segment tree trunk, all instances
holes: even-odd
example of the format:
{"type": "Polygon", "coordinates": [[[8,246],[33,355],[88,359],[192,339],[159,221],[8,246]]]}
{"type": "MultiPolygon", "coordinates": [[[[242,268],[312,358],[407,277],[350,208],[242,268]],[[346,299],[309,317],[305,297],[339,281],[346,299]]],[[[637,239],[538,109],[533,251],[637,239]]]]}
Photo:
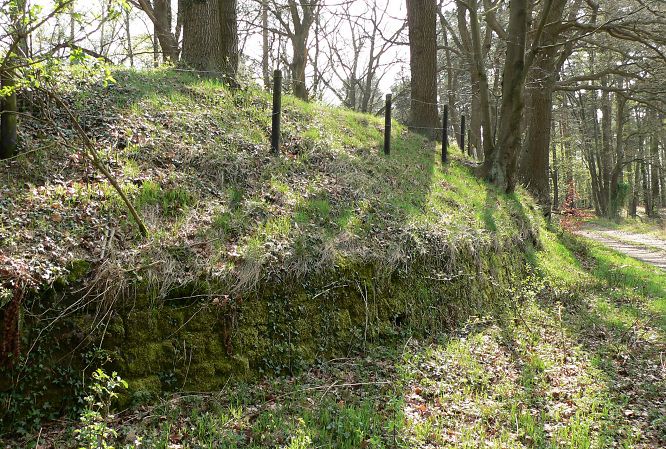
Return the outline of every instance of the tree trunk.
{"type": "Polygon", "coordinates": [[[468,145],[480,154],[482,142],[484,158],[494,150],[493,144],[488,81],[484,62],[484,53],[482,49],[481,33],[476,1],[472,4],[457,1],[457,16],[462,40],[467,52],[467,59],[472,87],[472,107],[470,117],[468,145]],[[467,28],[464,10],[469,11],[469,32],[467,28]],[[483,138],[481,134],[483,130],[483,138]]]}
{"type": "Polygon", "coordinates": [[[611,173],[610,184],[610,197],[608,218],[618,218],[623,204],[623,194],[620,189],[620,184],[623,180],[624,156],[624,137],[625,109],[626,99],[622,96],[618,94],[616,97],[616,146],[614,166],[611,173]]]}
{"type": "Polygon", "coordinates": [[[14,81],[13,74],[5,72],[2,77],[1,84],[3,89],[11,89],[12,93],[2,98],[0,102],[1,111],[0,122],[0,159],[5,159],[11,157],[15,154],[17,146],[17,103],[16,92],[13,91],[14,81]]]}
{"type": "Polygon", "coordinates": [[[552,209],[559,210],[559,171],[557,153],[557,145],[553,143],[552,148],[552,156],[553,160],[552,171],[553,195],[552,209]]]}
{"type": "Polygon", "coordinates": [[[634,165],[633,179],[631,191],[632,192],[632,196],[628,212],[628,215],[632,217],[637,217],[637,209],[639,198],[640,175],[639,164],[637,161],[634,165]]]}
{"type": "MultiPolygon", "coordinates": [[[[662,145],[662,150],[660,158],[659,168],[658,173],[659,171],[659,178],[661,193],[660,199],[660,203],[661,207],[666,207],[666,170],[663,168],[666,163],[666,146],[662,145]]],[[[662,140],[664,135],[662,129],[662,140]]]]}
{"type": "Polygon", "coordinates": [[[418,132],[432,139],[436,137],[435,129],[438,125],[439,119],[437,107],[437,50],[436,27],[436,12],[437,6],[435,0],[407,0],[407,15],[409,35],[411,87],[410,125],[418,132]]]}
{"type": "Polygon", "coordinates": [[[127,48],[128,56],[130,67],[134,68],[134,56],[133,52],[131,32],[130,25],[130,9],[125,12],[125,28],[127,43],[127,48]]]}
{"type": "Polygon", "coordinates": [[[511,38],[507,43],[507,49],[503,75],[502,100],[498,133],[497,147],[484,162],[484,170],[487,180],[506,192],[511,193],[515,190],[517,161],[518,156],[521,146],[520,124],[524,105],[523,96],[525,61],[525,50],[527,27],[527,0],[511,0],[509,8],[509,20],[508,33],[511,38]]]}
{"type": "Polygon", "coordinates": [[[530,70],[526,90],[526,107],[527,129],[525,147],[520,162],[520,179],[542,207],[545,214],[549,217],[551,205],[550,186],[548,179],[549,167],[549,153],[551,137],[552,107],[553,88],[557,77],[557,64],[559,47],[555,46],[558,40],[561,28],[560,24],[564,11],[566,0],[554,0],[547,19],[548,24],[544,29],[542,40],[543,48],[535,59],[535,64],[530,70]]]}
{"type": "MultiPolygon", "coordinates": [[[[658,138],[659,127],[656,126],[651,136],[650,145],[650,170],[651,192],[651,197],[650,208],[647,216],[654,217],[659,216],[659,211],[658,204],[660,196],[659,191],[659,175],[658,171],[659,155],[659,136],[658,138]]],[[[654,120],[656,121],[656,113],[654,115],[654,120]]],[[[660,123],[656,122],[657,125],[660,123]]]]}
{"type": "Polygon", "coordinates": [[[293,58],[291,64],[293,93],[296,97],[308,102],[308,92],[306,82],[307,45],[307,41],[309,33],[308,30],[302,30],[291,39],[292,44],[293,58]]]}
{"type": "Polygon", "coordinates": [[[238,39],[237,20],[237,0],[218,0],[218,9],[220,25],[220,46],[219,63],[223,73],[227,78],[227,82],[233,86],[237,85],[237,73],[239,61],[238,39]]]}
{"type": "MultiPolygon", "coordinates": [[[[15,88],[16,82],[15,78],[16,74],[14,69],[6,69],[0,72],[0,87],[6,92],[4,96],[0,96],[0,159],[5,159],[11,157],[16,153],[18,140],[17,107],[17,97],[15,88]]],[[[20,60],[28,57],[27,45],[26,26],[23,22],[23,18],[26,16],[26,8],[27,2],[23,0],[16,1],[16,9],[10,8],[10,18],[15,27],[15,31],[12,37],[13,41],[10,45],[16,44],[16,55],[9,55],[4,62],[7,66],[12,66],[20,62],[20,60]]]]}
{"type": "MultiPolygon", "coordinates": [[[[170,62],[174,63],[178,61],[179,50],[177,41],[171,30],[172,13],[170,0],[153,0],[152,16],[146,9],[150,7],[146,0],[141,0],[140,5],[144,11],[148,13],[149,17],[153,23],[155,35],[162,51],[162,58],[164,62],[170,62]]],[[[190,5],[196,1],[192,0],[183,3],[190,5]]]]}
{"type": "Polygon", "coordinates": [[[458,120],[458,114],[456,106],[457,79],[457,75],[453,69],[452,63],[451,52],[449,48],[448,34],[445,19],[443,14],[439,12],[440,21],[443,34],[445,49],[446,77],[447,75],[447,95],[449,119],[450,126],[454,132],[448,134],[456,137],[456,141],[459,141],[458,120]]]}
{"type": "Polygon", "coordinates": [[[269,41],[268,18],[268,0],[262,0],[261,8],[262,18],[262,71],[264,86],[265,90],[269,90],[271,86],[269,63],[269,41]]]}
{"type": "Polygon", "coordinates": [[[183,14],[183,36],[182,61],[196,70],[215,72],[222,69],[219,63],[220,47],[220,40],[221,36],[217,0],[192,0],[183,2],[185,7],[183,14]]]}
{"type": "MultiPolygon", "coordinates": [[[[605,217],[611,218],[611,181],[613,161],[612,143],[612,106],[610,93],[604,90],[601,94],[601,103],[600,107],[602,115],[601,120],[601,153],[600,157],[602,178],[601,179],[603,184],[602,189],[604,197],[603,202],[603,208],[602,212],[605,217]]],[[[601,83],[603,87],[608,85],[606,80],[602,78],[601,83]]]]}
{"type": "Polygon", "coordinates": [[[153,39],[152,39],[153,61],[153,67],[155,68],[159,67],[159,40],[158,42],[156,27],[154,27],[153,39]]]}
{"type": "Polygon", "coordinates": [[[76,23],[75,16],[75,11],[74,9],[75,5],[75,1],[72,1],[70,5],[69,14],[69,28],[70,26],[69,33],[69,39],[71,43],[75,43],[75,27],[76,23]]]}
{"type": "Polygon", "coordinates": [[[643,137],[639,135],[638,138],[638,152],[640,161],[641,189],[642,187],[644,210],[647,216],[649,215],[651,208],[651,192],[649,186],[649,182],[647,168],[645,144],[643,137]]]}
{"type": "Polygon", "coordinates": [[[548,180],[549,164],[549,152],[551,136],[552,106],[552,90],[553,82],[544,80],[544,83],[534,83],[543,85],[539,88],[532,86],[528,89],[527,102],[528,106],[526,115],[528,121],[525,146],[520,162],[520,177],[523,184],[531,193],[542,208],[545,215],[549,216],[551,207],[550,194],[550,185],[548,180]]]}
{"type": "Polygon", "coordinates": [[[370,108],[370,101],[373,97],[374,90],[373,88],[373,84],[375,77],[376,66],[375,55],[376,29],[373,29],[373,33],[370,37],[370,45],[368,57],[368,62],[365,81],[362,94],[361,106],[360,111],[364,113],[368,113],[370,108]]]}

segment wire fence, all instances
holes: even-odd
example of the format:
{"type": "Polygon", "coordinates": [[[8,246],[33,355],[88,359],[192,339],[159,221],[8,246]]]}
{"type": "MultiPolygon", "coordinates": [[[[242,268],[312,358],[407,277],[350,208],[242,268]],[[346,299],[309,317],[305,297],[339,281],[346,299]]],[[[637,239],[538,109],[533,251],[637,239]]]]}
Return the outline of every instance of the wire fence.
{"type": "MultiPolygon", "coordinates": [[[[271,119],[271,152],[277,155],[280,151],[281,118],[282,112],[282,88],[284,83],[292,85],[296,84],[307,85],[306,81],[296,79],[292,77],[283,78],[281,70],[275,69],[269,79],[273,96],[272,111],[267,117],[271,119]]],[[[239,85],[238,79],[221,70],[205,70],[193,68],[173,68],[175,72],[190,73],[214,76],[228,81],[231,85],[235,86],[239,85]]],[[[384,143],[384,150],[385,154],[390,154],[391,113],[394,108],[391,94],[387,94],[385,107],[379,112],[383,112],[386,119],[384,127],[385,142],[384,143]]],[[[442,137],[447,137],[449,126],[446,121],[440,126],[420,126],[407,124],[408,129],[413,130],[426,131],[430,131],[442,134],[442,137]]],[[[439,110],[440,108],[444,111],[448,105],[445,104],[425,101],[415,98],[409,98],[410,103],[417,103],[432,106],[439,110]]],[[[462,120],[460,133],[461,135],[461,146],[464,146],[464,113],[460,116],[462,120]]],[[[442,160],[446,162],[446,156],[443,152],[442,160]]],[[[446,151],[443,144],[442,152],[446,151]]]]}

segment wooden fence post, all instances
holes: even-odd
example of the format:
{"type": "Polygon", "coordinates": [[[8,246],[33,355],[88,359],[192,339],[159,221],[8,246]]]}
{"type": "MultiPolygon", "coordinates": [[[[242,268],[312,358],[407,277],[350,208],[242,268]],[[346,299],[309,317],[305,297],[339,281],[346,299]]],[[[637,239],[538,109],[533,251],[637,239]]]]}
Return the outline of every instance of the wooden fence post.
{"type": "Polygon", "coordinates": [[[460,149],[464,155],[465,151],[465,117],[464,113],[461,117],[461,128],[460,138],[461,140],[460,145],[460,149]]]}
{"type": "Polygon", "coordinates": [[[281,94],[282,74],[280,69],[274,70],[273,95],[272,122],[271,137],[271,152],[276,155],[279,154],[280,148],[280,136],[281,114],[281,94]]]}
{"type": "Polygon", "coordinates": [[[448,163],[448,105],[444,105],[443,108],[442,133],[442,147],[441,160],[442,164],[448,163]]]}
{"type": "Polygon", "coordinates": [[[391,114],[392,98],[392,94],[386,94],[385,117],[384,144],[384,155],[390,155],[391,133],[391,114]]]}

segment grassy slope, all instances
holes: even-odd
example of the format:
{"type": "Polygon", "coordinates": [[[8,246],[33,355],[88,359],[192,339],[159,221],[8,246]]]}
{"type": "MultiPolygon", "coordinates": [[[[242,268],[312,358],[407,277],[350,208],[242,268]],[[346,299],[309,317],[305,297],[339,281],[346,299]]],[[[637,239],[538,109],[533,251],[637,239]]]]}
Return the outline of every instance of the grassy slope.
{"type": "MultiPolygon", "coordinates": [[[[420,342],[408,337],[401,345],[369,348],[362,356],[333,360],[297,377],[279,378],[252,385],[234,384],[215,394],[176,396],[156,406],[128,411],[112,422],[124,444],[138,436],[146,447],[275,447],[394,448],[467,447],[664,447],[666,380],[659,356],[666,348],[666,279],[658,271],[598,246],[587,248],[565,236],[543,231],[543,251],[532,254],[535,277],[514,295],[516,299],[503,314],[469,322],[458,331],[420,342]]],[[[160,261],[178,248],[191,248],[198,265],[212,262],[238,278],[237,264],[248,258],[262,261],[262,270],[277,266],[278,259],[266,258],[267,248],[279,248],[280,257],[300,252],[299,239],[308,238],[307,259],[287,259],[319,261],[324,253],[341,263],[352,258],[371,257],[378,261],[393,261],[403,237],[424,232],[467,241],[515,238],[532,226],[515,198],[505,198],[477,181],[458,162],[442,172],[433,149],[400,128],[392,158],[379,156],[379,119],[286,100],[286,156],[275,160],[266,157],[268,97],[256,91],[233,97],[216,83],[160,72],[145,74],[119,74],[114,100],[125,116],[114,124],[120,135],[130,134],[128,147],[113,151],[114,167],[146,216],[152,232],[149,241],[140,243],[130,223],[122,224],[117,231],[122,237],[114,251],[128,263],[153,254],[160,261]]],[[[105,221],[94,227],[77,217],[82,204],[89,206],[93,218],[102,216],[113,196],[102,181],[81,182],[82,165],[67,162],[64,152],[38,152],[2,169],[2,177],[14,176],[32,170],[50,182],[44,189],[18,186],[4,202],[3,233],[12,234],[12,257],[29,259],[29,243],[47,235],[100,238],[105,221]],[[9,219],[27,214],[35,218],[25,230],[9,219]],[[64,186],[53,185],[56,174],[69,173],[64,186]],[[49,220],[55,203],[62,220],[49,220]]],[[[55,447],[73,447],[73,424],[46,429],[39,438],[55,447]]],[[[72,257],[94,257],[96,252],[71,246],[72,257]]],[[[31,435],[17,447],[30,447],[31,435]]],[[[38,260],[50,260],[48,254],[37,253],[38,260]]],[[[96,97],[88,100],[93,106],[102,100],[96,97]]],[[[303,270],[318,269],[306,263],[303,270]]]]}
{"type": "Polygon", "coordinates": [[[282,156],[269,156],[270,95],[253,88],[233,93],[214,81],[159,69],[141,73],[122,71],[116,74],[117,86],[70,87],[68,96],[83,124],[97,140],[101,152],[143,216],[150,231],[149,239],[141,240],[115,192],[74,153],[48,138],[53,130],[35,129],[24,137],[32,152],[0,165],[0,182],[3,186],[0,213],[0,235],[5,264],[24,261],[42,281],[50,282],[77,259],[96,261],[104,250],[105,261],[97,271],[97,281],[106,288],[108,278],[118,290],[139,276],[156,284],[154,290],[165,292],[174,286],[194,280],[205,274],[240,292],[279,272],[298,278],[326,269],[362,263],[392,269],[409,263],[416,256],[433,253],[446,259],[455,248],[523,241],[539,227],[528,200],[501,195],[474,178],[464,166],[456,162],[442,170],[434,145],[395,125],[392,156],[381,155],[382,119],[284,97],[282,156]]]}

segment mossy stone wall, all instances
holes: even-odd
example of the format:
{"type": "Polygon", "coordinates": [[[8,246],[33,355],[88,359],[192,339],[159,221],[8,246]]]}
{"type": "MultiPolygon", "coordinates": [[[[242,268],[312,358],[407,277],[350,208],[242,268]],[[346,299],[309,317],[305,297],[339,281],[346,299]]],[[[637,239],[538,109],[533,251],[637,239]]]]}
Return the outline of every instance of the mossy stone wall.
{"type": "MultiPolygon", "coordinates": [[[[320,360],[348,354],[349,350],[361,347],[365,341],[390,338],[406,331],[422,335],[452,327],[466,316],[487,312],[492,306],[503,304],[503,297],[513,284],[522,278],[525,270],[525,255],[520,251],[489,251],[457,262],[458,272],[452,275],[439,274],[431,268],[380,276],[374,269],[335,271],[319,280],[306,283],[265,283],[252,293],[235,299],[211,293],[200,295],[196,286],[183,286],[176,296],[159,302],[128,299],[118,308],[106,329],[103,347],[112,354],[113,366],[130,384],[131,395],[137,400],[168,390],[191,390],[202,391],[218,389],[232,378],[252,378],[266,374],[278,374],[298,371],[320,360]]],[[[208,284],[205,289],[210,292],[217,290],[208,284]]]]}
{"type": "MultiPolygon", "coordinates": [[[[298,282],[287,279],[262,281],[254,291],[241,295],[226,294],[227,289],[208,280],[195,285],[181,285],[166,298],[158,298],[154,292],[137,286],[132,294],[115,300],[106,309],[94,301],[86,308],[58,322],[57,326],[42,335],[26,365],[29,375],[13,372],[0,374],[0,398],[15,398],[13,411],[0,416],[0,427],[16,419],[10,413],[21,415],[27,409],[48,402],[54,415],[67,409],[86,389],[82,382],[91,371],[101,366],[107,371],[117,371],[129,384],[129,391],[122,398],[123,405],[150,401],[163,391],[212,391],[235,379],[253,379],[261,376],[297,372],[319,361],[346,355],[370,341],[389,342],[392,338],[407,334],[422,336],[451,328],[471,314],[481,315],[503,305],[512,287],[523,279],[526,272],[526,246],[510,242],[505,245],[492,245],[466,253],[460,248],[454,261],[423,258],[412,261],[409,268],[387,271],[384,267],[362,266],[345,266],[314,279],[298,282]],[[29,379],[30,385],[13,383],[11,377],[29,379]],[[31,395],[35,391],[44,391],[43,395],[31,395]],[[17,406],[16,397],[24,401],[17,406]],[[49,391],[59,391],[55,397],[49,391]]],[[[37,300],[47,304],[59,303],[64,306],[80,298],[50,288],[37,300]]],[[[24,338],[27,344],[39,333],[39,327],[26,316],[24,320],[24,338]]]]}

